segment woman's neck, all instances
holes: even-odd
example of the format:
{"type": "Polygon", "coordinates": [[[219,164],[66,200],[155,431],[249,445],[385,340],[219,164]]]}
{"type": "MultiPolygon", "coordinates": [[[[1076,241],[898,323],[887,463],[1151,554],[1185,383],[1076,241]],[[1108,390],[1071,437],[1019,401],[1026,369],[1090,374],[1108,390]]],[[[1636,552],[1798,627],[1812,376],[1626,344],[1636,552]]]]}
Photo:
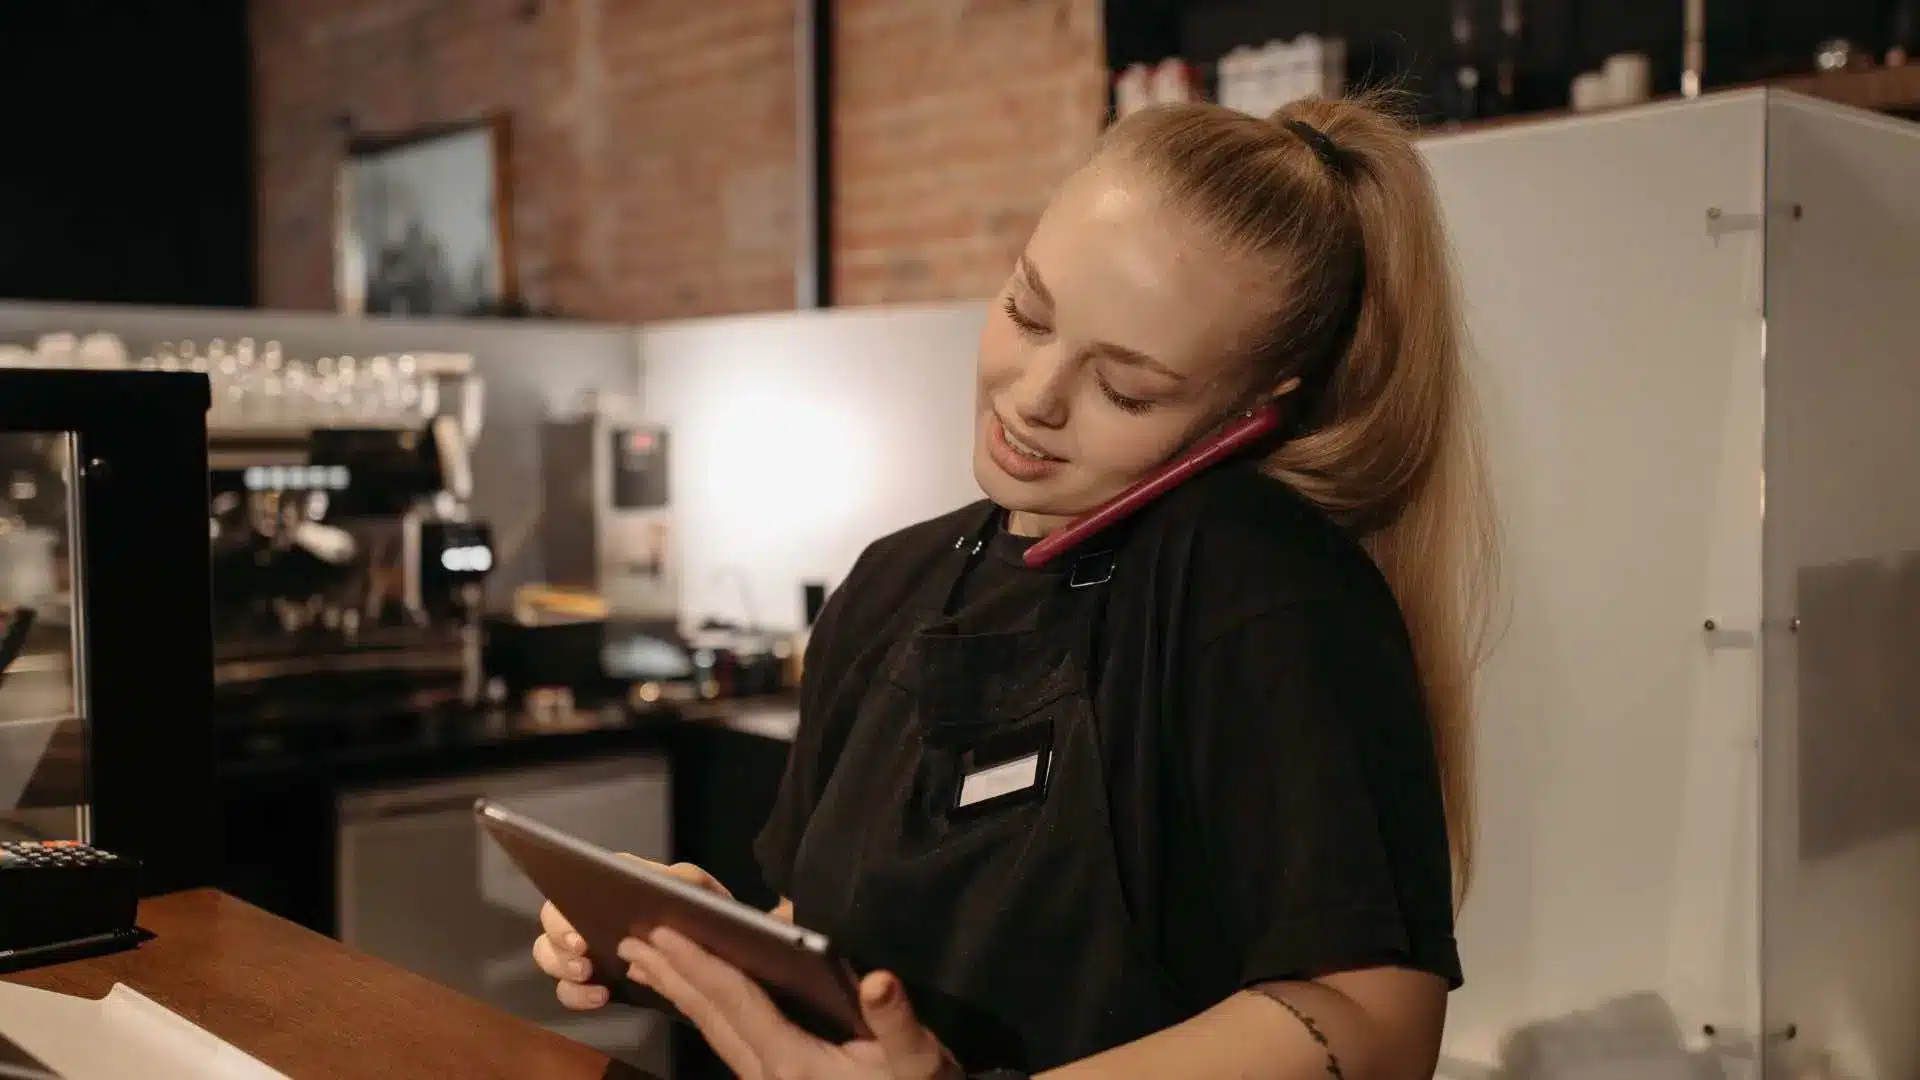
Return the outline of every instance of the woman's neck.
{"type": "Polygon", "coordinates": [[[1011,535],[1028,538],[1038,538],[1046,535],[1068,523],[1072,518],[1036,514],[1024,511],[1009,511],[1006,524],[1007,530],[1011,535]]]}

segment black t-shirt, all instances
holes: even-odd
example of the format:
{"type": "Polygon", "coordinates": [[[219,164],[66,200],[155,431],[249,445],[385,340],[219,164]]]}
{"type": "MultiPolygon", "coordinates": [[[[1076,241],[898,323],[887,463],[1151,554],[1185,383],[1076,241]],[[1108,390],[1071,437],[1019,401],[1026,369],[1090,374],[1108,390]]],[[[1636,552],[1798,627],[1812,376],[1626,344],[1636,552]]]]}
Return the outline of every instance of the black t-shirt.
{"type": "MultiPolygon", "coordinates": [[[[1283,485],[1245,467],[1213,470],[1181,486],[1124,528],[1094,651],[1093,701],[1105,762],[1116,852],[1130,914],[1175,984],[1203,1006],[1257,982],[1299,979],[1375,965],[1399,965],[1435,973],[1457,987],[1462,978],[1453,932],[1451,866],[1432,740],[1402,620],[1387,584],[1358,544],[1283,485]]],[[[887,646],[941,600],[926,585],[977,507],[908,528],[871,545],[823,610],[809,645],[798,735],[774,810],[755,847],[770,884],[785,893],[796,847],[829,774],[840,738],[823,703],[869,682],[887,646]]],[[[1034,571],[1018,561],[1027,541],[1002,531],[962,585],[955,618],[969,633],[1029,628],[1041,599],[1073,560],[1034,571]]]]}

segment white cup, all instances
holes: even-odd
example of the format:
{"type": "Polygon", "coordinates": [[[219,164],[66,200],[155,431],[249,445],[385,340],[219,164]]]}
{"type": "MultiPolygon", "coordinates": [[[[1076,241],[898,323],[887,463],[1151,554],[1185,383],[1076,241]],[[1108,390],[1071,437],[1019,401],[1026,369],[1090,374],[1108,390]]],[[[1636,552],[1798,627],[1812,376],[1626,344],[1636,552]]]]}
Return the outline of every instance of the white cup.
{"type": "Polygon", "coordinates": [[[1589,112],[1607,108],[1611,103],[1610,89],[1602,72],[1583,72],[1572,80],[1570,92],[1570,105],[1574,112],[1589,112]]]}
{"type": "Polygon", "coordinates": [[[1639,53],[1623,53],[1611,56],[1606,60],[1603,69],[1607,98],[1612,105],[1621,106],[1644,102],[1651,97],[1651,73],[1649,57],[1639,53]]]}
{"type": "Polygon", "coordinates": [[[1150,81],[1150,98],[1154,104],[1169,104],[1195,101],[1194,87],[1191,70],[1183,59],[1176,57],[1164,59],[1153,71],[1150,81]]]}

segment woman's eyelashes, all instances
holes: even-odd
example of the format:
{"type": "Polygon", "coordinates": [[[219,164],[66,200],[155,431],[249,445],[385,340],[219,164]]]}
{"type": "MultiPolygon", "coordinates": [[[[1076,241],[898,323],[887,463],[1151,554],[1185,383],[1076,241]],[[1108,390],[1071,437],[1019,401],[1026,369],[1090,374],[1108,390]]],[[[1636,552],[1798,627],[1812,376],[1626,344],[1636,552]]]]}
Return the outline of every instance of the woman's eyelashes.
{"type": "Polygon", "coordinates": [[[1022,312],[1010,294],[1002,300],[1002,306],[1009,320],[1023,333],[1029,336],[1043,336],[1047,331],[1047,327],[1022,312]]]}
{"type": "Polygon", "coordinates": [[[1125,412],[1136,415],[1148,411],[1152,406],[1152,402],[1119,393],[1104,377],[1095,375],[1102,393],[1113,405],[1125,412]]]}
{"type": "MultiPolygon", "coordinates": [[[[1041,337],[1051,332],[1049,327],[1027,315],[1022,311],[1011,294],[1002,297],[1001,307],[1009,320],[1024,336],[1041,337]]],[[[1103,377],[1096,373],[1095,378],[1102,395],[1113,405],[1125,412],[1136,415],[1148,411],[1152,406],[1152,402],[1123,394],[1117,390],[1103,377]]]]}

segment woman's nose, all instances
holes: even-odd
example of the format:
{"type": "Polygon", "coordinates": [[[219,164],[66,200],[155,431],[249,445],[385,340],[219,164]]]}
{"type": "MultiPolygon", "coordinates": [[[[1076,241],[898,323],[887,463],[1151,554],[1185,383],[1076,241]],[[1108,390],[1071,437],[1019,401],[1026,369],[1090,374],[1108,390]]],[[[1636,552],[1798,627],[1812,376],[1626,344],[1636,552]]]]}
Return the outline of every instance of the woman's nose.
{"type": "Polygon", "coordinates": [[[1067,419],[1069,400],[1066,390],[1066,366],[1051,348],[1034,351],[1011,388],[1011,403],[1020,420],[1037,427],[1057,428],[1063,426],[1067,419]]]}

